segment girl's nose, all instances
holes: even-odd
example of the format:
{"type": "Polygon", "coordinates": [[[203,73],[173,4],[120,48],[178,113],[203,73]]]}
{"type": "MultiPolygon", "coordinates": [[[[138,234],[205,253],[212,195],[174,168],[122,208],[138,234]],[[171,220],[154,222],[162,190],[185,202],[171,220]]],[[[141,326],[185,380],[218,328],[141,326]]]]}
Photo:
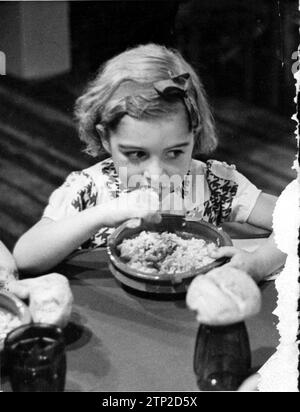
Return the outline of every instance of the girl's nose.
{"type": "Polygon", "coordinates": [[[144,176],[147,180],[148,181],[152,180],[153,181],[159,180],[159,177],[163,175],[164,174],[164,170],[163,168],[159,162],[152,162],[147,168],[144,173],[144,176]]]}

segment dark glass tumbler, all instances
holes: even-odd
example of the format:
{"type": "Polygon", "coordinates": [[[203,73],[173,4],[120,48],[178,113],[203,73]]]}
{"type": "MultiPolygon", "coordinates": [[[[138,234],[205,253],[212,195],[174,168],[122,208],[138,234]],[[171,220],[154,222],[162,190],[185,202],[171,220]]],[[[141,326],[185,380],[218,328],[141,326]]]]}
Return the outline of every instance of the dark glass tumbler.
{"type": "Polygon", "coordinates": [[[236,391],[244,380],[250,375],[251,361],[251,354],[249,340],[245,323],[238,323],[233,325],[218,327],[204,325],[200,325],[197,336],[194,357],[194,371],[196,375],[198,387],[202,391],[236,391]]]}
{"type": "Polygon", "coordinates": [[[61,329],[52,325],[37,323],[22,326],[14,330],[6,337],[4,345],[4,353],[7,361],[9,376],[13,392],[63,392],[65,387],[66,367],[65,340],[61,329]]]}

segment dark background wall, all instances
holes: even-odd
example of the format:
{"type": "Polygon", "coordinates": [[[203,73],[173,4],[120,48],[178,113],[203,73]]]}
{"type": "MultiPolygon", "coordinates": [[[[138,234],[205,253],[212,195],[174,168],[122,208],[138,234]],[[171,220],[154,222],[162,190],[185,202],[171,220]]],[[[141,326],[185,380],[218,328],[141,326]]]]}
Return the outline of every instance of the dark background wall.
{"type": "Polygon", "coordinates": [[[298,49],[299,17],[297,0],[197,0],[175,1],[125,1],[75,2],[71,3],[71,21],[73,52],[73,69],[87,74],[97,69],[102,62],[128,47],[151,41],[179,48],[186,58],[195,65],[203,79],[210,96],[228,96],[240,98],[252,103],[269,108],[278,112],[288,114],[294,110],[292,100],[295,93],[294,82],[291,70],[293,52],[298,49]]]}

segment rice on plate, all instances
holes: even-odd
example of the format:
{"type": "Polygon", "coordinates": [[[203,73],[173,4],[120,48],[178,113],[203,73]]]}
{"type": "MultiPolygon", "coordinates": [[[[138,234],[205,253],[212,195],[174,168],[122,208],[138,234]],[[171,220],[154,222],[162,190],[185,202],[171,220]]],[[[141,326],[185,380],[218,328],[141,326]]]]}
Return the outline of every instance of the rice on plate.
{"type": "Polygon", "coordinates": [[[137,237],[125,239],[118,247],[120,251],[120,257],[125,260],[132,269],[138,270],[146,273],[167,274],[183,273],[198,270],[205,266],[210,264],[215,261],[209,254],[217,249],[216,243],[209,243],[202,239],[191,237],[187,239],[179,236],[174,233],[166,232],[161,233],[148,231],[143,231],[137,237]]]}

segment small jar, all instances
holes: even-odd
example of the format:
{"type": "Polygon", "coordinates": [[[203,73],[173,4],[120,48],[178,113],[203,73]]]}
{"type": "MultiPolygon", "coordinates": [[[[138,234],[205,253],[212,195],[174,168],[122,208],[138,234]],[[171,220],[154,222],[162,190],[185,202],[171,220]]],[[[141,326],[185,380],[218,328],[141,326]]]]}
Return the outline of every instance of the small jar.
{"type": "Polygon", "coordinates": [[[196,375],[198,387],[202,391],[236,391],[244,380],[249,376],[251,367],[251,353],[248,335],[245,323],[238,323],[232,325],[217,327],[205,325],[200,325],[197,336],[194,355],[194,371],[196,375]]]}

